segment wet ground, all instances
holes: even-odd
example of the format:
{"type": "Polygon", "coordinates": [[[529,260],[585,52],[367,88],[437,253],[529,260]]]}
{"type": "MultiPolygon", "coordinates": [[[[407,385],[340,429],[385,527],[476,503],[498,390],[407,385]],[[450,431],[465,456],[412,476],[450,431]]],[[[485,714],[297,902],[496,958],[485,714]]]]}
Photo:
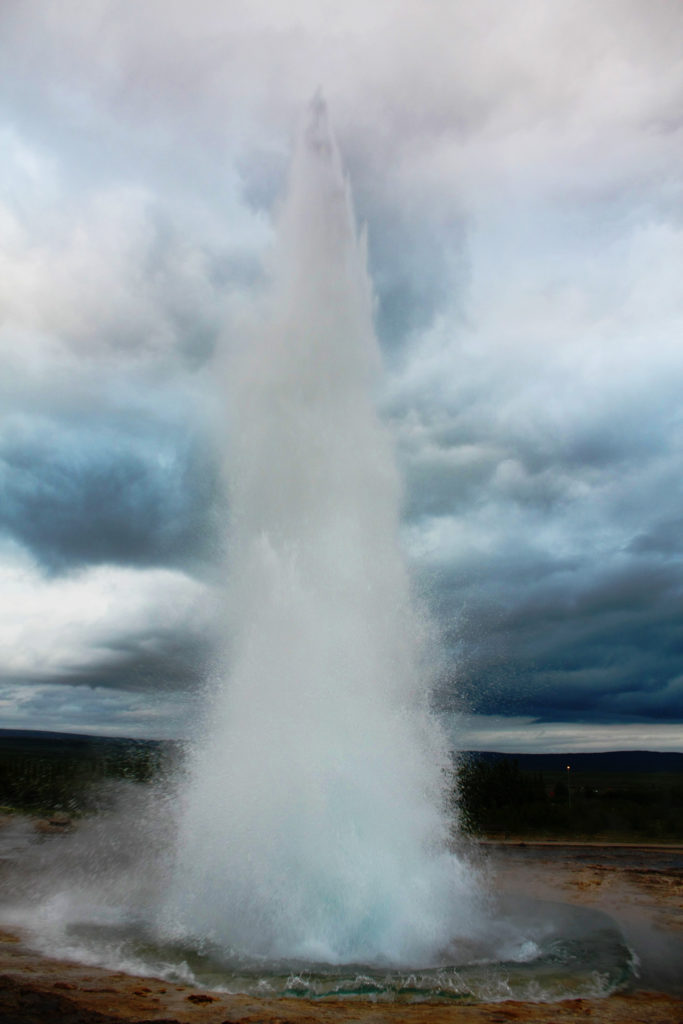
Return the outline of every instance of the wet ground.
{"type": "MultiPolygon", "coordinates": [[[[470,1024],[481,1022],[528,1021],[548,1024],[592,1020],[605,1024],[681,1024],[683,1020],[683,847],[652,847],[525,843],[485,843],[473,851],[490,885],[504,892],[605,910],[618,924],[640,962],[640,975],[630,991],[599,999],[573,999],[551,1004],[510,1000],[493,1004],[457,1005],[423,1003],[415,1005],[332,1000],[323,1004],[302,999],[258,999],[247,996],[227,996],[157,979],[143,978],[49,958],[30,948],[11,926],[0,937],[0,1020],[5,1024],[35,1024],[48,1022],[76,1024],[154,1021],[207,1024],[267,1021],[392,1021],[470,1024]]],[[[13,876],[27,843],[37,842],[58,853],[60,836],[70,829],[65,821],[40,824],[10,818],[0,830],[0,875],[13,876]]]]}

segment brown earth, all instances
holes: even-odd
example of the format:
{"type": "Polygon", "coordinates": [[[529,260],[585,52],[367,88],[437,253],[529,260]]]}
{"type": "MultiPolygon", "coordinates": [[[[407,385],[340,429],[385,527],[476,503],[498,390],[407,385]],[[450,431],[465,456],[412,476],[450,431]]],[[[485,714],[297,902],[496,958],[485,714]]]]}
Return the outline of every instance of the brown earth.
{"type": "Polygon", "coordinates": [[[550,1004],[511,1001],[473,1005],[434,1003],[407,1004],[328,1000],[323,1003],[294,999],[262,999],[201,991],[188,986],[49,959],[29,949],[15,934],[0,933],[0,1023],[5,1024],[152,1024],[274,1024],[345,1021],[402,1024],[500,1024],[517,1021],[532,1024],[561,1024],[591,1020],[601,1024],[683,1024],[683,872],[680,867],[683,848],[664,850],[600,846],[551,846],[520,844],[489,844],[487,862],[501,888],[602,908],[616,918],[629,941],[644,961],[644,984],[650,989],[616,994],[604,999],[576,999],[550,1004]]]}

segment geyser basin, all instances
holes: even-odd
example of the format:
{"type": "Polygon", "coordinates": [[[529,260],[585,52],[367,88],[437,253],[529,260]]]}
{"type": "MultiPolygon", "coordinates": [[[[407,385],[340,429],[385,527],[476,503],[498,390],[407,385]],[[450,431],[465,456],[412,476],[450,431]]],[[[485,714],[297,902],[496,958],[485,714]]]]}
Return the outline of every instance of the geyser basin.
{"type": "MultiPolygon", "coordinates": [[[[431,960],[390,962],[381,958],[332,964],[311,958],[251,956],[231,950],[222,941],[163,941],[157,933],[155,915],[164,873],[159,871],[167,809],[152,791],[137,801],[130,787],[123,787],[123,812],[83,820],[72,834],[38,837],[19,821],[3,850],[3,870],[0,881],[4,926],[21,928],[31,946],[51,957],[220,991],[266,997],[362,999],[385,1002],[453,1001],[482,1002],[510,999],[546,1001],[580,997],[604,997],[635,980],[635,959],[612,919],[600,911],[524,896],[498,894],[494,878],[483,863],[489,897],[478,919],[478,927],[467,936],[454,939],[431,960]],[[136,825],[158,814],[157,825],[144,836],[136,825]],[[150,849],[149,837],[158,840],[150,849]]],[[[550,881],[564,884],[560,865],[540,865],[529,872],[520,889],[530,892],[550,881]]],[[[457,923],[452,932],[463,931],[457,923]]]]}
{"type": "Polygon", "coordinates": [[[227,954],[219,947],[206,942],[200,950],[179,944],[157,944],[145,923],[72,923],[59,936],[53,935],[48,948],[53,954],[220,991],[266,997],[361,999],[386,1002],[454,1001],[487,1002],[508,999],[547,1001],[580,997],[604,997],[627,985],[634,976],[634,959],[614,922],[603,912],[543,901],[522,900],[497,907],[486,942],[460,943],[449,952],[452,959],[430,967],[391,966],[384,964],[332,964],[290,961],[274,961],[227,954]]]}

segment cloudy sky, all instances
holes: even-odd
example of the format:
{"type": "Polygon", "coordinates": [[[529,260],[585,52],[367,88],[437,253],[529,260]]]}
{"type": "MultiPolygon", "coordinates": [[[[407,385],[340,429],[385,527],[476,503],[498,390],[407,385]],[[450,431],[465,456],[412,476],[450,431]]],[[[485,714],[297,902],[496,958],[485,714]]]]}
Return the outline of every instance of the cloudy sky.
{"type": "Polygon", "coordinates": [[[2,0],[0,27],[0,726],[156,736],[181,735],[212,659],[206,640],[216,620],[225,516],[215,432],[214,351],[233,336],[259,292],[297,119],[318,85],[325,90],[361,220],[367,222],[384,368],[379,403],[394,436],[406,485],[402,539],[417,584],[432,605],[449,656],[437,700],[468,746],[511,750],[624,748],[683,749],[683,9],[675,0],[478,1],[178,0],[2,0]]]}

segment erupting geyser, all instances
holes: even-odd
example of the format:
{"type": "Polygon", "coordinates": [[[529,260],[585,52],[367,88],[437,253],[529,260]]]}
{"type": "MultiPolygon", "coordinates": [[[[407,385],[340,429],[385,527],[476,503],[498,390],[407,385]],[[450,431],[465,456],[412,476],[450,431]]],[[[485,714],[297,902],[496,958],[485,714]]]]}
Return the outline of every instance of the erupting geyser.
{"type": "Polygon", "coordinates": [[[448,752],[440,727],[429,710],[423,651],[425,628],[414,608],[398,539],[399,487],[391,443],[373,408],[372,385],[379,364],[364,239],[357,234],[350,195],[322,100],[315,98],[297,146],[280,223],[270,291],[262,319],[228,373],[231,552],[227,608],[229,647],[224,681],[212,694],[205,736],[194,753],[184,794],[174,871],[163,914],[164,932],[180,939],[203,940],[244,956],[336,963],[402,963],[416,966],[439,962],[454,937],[471,932],[476,892],[466,867],[449,849],[450,821],[445,808],[448,752]]]}
{"type": "Polygon", "coordinates": [[[475,871],[452,851],[448,804],[449,754],[441,729],[429,709],[429,631],[415,610],[398,541],[399,486],[390,442],[372,407],[373,380],[379,365],[364,244],[357,236],[350,196],[321,100],[315,100],[296,149],[268,295],[253,330],[228,370],[231,537],[226,608],[226,665],[214,690],[178,799],[169,804],[164,787],[135,795],[126,787],[118,810],[84,822],[55,849],[27,840],[16,851],[17,874],[2,874],[12,897],[3,919],[26,929],[34,945],[51,956],[255,995],[397,999],[554,999],[607,994],[633,978],[634,958],[612,920],[597,911],[500,893],[483,900],[475,871]]]}

